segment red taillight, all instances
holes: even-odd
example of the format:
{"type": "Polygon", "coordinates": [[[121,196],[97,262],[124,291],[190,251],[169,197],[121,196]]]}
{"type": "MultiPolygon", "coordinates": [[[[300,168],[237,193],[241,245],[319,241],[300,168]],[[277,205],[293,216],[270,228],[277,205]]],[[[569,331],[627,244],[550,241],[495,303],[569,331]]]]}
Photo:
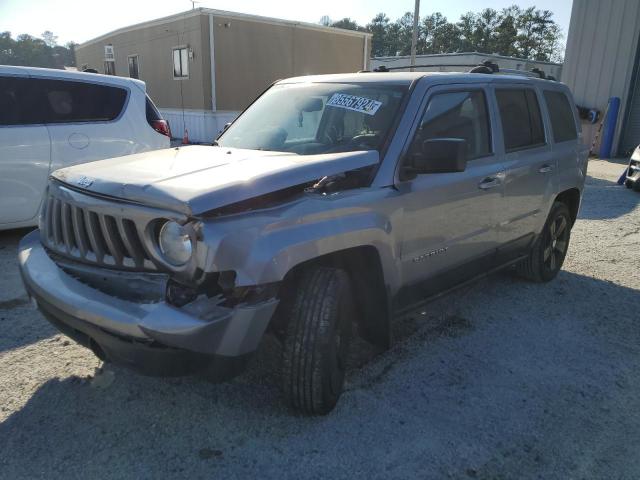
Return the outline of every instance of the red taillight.
{"type": "Polygon", "coordinates": [[[152,128],[161,134],[171,138],[171,133],[169,125],[167,121],[162,119],[160,120],[153,120],[151,123],[152,128]]]}

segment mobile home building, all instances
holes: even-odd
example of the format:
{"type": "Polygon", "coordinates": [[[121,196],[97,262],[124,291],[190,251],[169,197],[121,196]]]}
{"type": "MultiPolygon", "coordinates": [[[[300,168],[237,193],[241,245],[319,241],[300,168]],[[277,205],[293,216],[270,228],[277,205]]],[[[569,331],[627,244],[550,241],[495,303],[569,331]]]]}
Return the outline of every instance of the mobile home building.
{"type": "Polygon", "coordinates": [[[352,72],[367,68],[371,45],[371,34],[299,22],[203,8],[190,11],[120,29],[88,41],[76,47],[76,61],[80,68],[92,68],[102,73],[139,78],[147,83],[147,91],[171,125],[175,137],[181,137],[186,126],[192,141],[210,142],[225,124],[232,119],[275,80],[300,75],[329,73],[352,72]]]}

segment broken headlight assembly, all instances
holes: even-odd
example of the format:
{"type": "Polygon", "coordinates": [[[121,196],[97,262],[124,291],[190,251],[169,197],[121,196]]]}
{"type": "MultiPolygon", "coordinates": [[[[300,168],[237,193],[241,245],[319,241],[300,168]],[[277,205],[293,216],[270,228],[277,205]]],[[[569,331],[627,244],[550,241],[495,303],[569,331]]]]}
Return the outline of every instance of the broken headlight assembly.
{"type": "Polygon", "coordinates": [[[164,223],[160,229],[158,235],[158,245],[164,260],[171,265],[178,267],[182,266],[189,262],[193,254],[194,248],[192,234],[192,228],[188,225],[181,225],[175,221],[169,220],[164,223]]]}

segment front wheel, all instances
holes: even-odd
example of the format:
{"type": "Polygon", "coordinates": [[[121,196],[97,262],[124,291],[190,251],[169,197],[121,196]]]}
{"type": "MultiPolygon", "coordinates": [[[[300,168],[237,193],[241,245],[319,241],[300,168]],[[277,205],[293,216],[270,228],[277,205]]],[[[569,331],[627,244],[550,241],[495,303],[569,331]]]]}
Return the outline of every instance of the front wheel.
{"type": "Polygon", "coordinates": [[[556,201],[553,205],[543,231],[534,245],[528,257],[517,266],[518,273],[525,278],[537,282],[547,282],[555,278],[562,266],[567,252],[570,238],[571,222],[570,212],[566,204],[556,201]]]}
{"type": "Polygon", "coordinates": [[[285,401],[293,408],[309,415],[326,414],[334,408],[342,392],[345,374],[348,349],[351,338],[354,309],[350,279],[345,271],[337,268],[317,267],[304,272],[296,283],[296,291],[288,311],[284,313],[288,320],[283,348],[283,369],[282,374],[283,390],[285,401]]]}

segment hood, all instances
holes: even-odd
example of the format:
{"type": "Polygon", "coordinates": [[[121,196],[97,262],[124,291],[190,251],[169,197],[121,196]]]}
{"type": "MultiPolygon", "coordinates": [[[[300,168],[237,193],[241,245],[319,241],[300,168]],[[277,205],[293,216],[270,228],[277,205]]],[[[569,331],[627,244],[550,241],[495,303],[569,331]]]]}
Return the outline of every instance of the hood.
{"type": "Polygon", "coordinates": [[[293,186],[313,181],[328,176],[376,164],[380,159],[377,151],[352,152],[302,156],[290,153],[248,150],[208,146],[189,146],[155,151],[83,164],[57,170],[51,175],[56,179],[78,189],[176,211],[189,215],[197,215],[210,210],[293,186]]]}

